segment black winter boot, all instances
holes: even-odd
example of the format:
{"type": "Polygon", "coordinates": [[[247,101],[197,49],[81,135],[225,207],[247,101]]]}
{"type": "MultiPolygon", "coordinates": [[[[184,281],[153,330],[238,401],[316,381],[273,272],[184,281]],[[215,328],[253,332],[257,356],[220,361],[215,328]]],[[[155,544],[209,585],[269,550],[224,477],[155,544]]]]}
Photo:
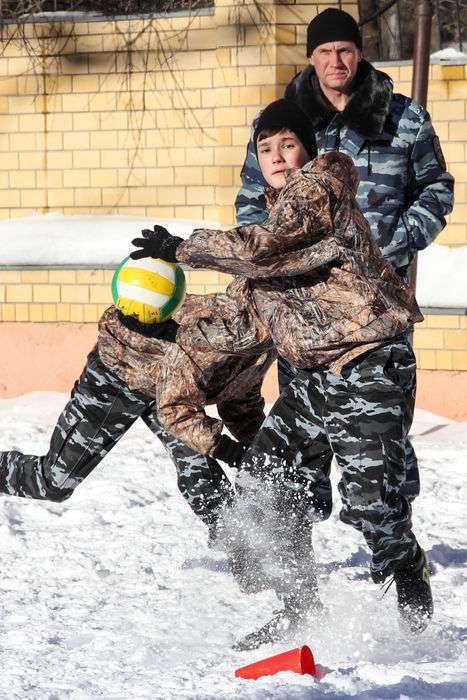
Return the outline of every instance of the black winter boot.
{"type": "Polygon", "coordinates": [[[404,627],[414,634],[419,634],[424,631],[433,615],[433,601],[430,584],[429,566],[425,552],[419,547],[417,554],[412,563],[394,572],[398,601],[398,605],[401,621],[404,627]]]}
{"type": "Polygon", "coordinates": [[[232,648],[237,651],[245,651],[255,649],[265,644],[275,643],[292,636],[299,630],[305,627],[309,624],[315,623],[323,613],[324,609],[322,604],[317,595],[312,605],[306,607],[298,606],[295,599],[291,601],[285,600],[283,609],[275,612],[271,620],[258,629],[248,634],[236,642],[232,648]]]}
{"type": "Polygon", "coordinates": [[[232,648],[236,651],[245,651],[255,649],[265,644],[274,643],[281,640],[289,634],[293,634],[295,628],[294,621],[290,619],[285,609],[274,612],[273,618],[260,628],[248,634],[232,645],[232,648]]]}

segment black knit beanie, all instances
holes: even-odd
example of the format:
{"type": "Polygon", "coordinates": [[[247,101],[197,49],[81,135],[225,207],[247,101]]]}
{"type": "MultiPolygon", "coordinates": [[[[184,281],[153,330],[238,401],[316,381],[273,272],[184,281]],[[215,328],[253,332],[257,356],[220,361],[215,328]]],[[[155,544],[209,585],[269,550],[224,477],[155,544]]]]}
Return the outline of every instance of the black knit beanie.
{"type": "Polygon", "coordinates": [[[358,25],[352,16],[346,12],[336,8],[328,8],[316,16],[309,24],[307,30],[307,57],[310,57],[316,47],[329,42],[340,41],[353,41],[359,49],[362,50],[362,37],[358,25]]]}
{"type": "Polygon", "coordinates": [[[254,134],[254,144],[257,152],[257,140],[259,135],[263,130],[288,129],[294,133],[299,139],[303,145],[311,159],[315,158],[317,154],[317,148],[312,125],[307,116],[295,102],[284,99],[280,99],[270,104],[261,112],[254,134]]]}

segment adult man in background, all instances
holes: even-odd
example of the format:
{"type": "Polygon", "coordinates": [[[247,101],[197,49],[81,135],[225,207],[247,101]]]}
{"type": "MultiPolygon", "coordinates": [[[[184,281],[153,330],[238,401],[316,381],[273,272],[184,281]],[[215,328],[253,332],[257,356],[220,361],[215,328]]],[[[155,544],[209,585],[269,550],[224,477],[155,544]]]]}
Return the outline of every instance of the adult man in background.
{"type": "MultiPolygon", "coordinates": [[[[453,178],[446,170],[446,164],[428,112],[408,97],[395,93],[389,76],[373,67],[362,57],[362,39],[357,23],[348,13],[332,7],[321,13],[310,22],[307,32],[307,56],[309,65],[290,82],[285,91],[285,97],[297,103],[310,118],[316,137],[318,152],[340,151],[351,157],[357,169],[360,180],[357,201],[385,258],[393,264],[401,277],[406,278],[409,267],[417,252],[428,246],[446,225],[445,217],[453,208],[453,178]]],[[[260,223],[266,219],[265,184],[261,174],[251,139],[242,172],[243,185],[236,199],[237,220],[239,224],[260,223]]],[[[411,444],[407,441],[407,478],[403,495],[412,498],[418,495],[420,487],[417,460],[411,444]]],[[[279,357],[279,384],[282,391],[295,375],[295,368],[279,357]]],[[[330,484],[322,483],[320,487],[324,515],[331,510],[330,484]]],[[[309,454],[310,461],[331,461],[331,451],[309,454]]]]}

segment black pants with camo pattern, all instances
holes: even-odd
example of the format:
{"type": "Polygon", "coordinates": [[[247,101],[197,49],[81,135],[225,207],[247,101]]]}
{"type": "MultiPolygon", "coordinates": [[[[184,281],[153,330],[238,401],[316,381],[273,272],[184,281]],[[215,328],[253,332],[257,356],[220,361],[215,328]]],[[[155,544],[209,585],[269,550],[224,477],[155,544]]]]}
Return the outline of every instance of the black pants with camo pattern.
{"type": "Polygon", "coordinates": [[[330,505],[323,488],[328,482],[331,459],[334,454],[341,477],[339,491],[342,501],[341,520],[361,531],[372,554],[371,571],[374,581],[381,581],[398,568],[413,559],[418,545],[411,528],[411,505],[404,492],[407,474],[406,463],[406,443],[413,416],[416,384],[416,363],[410,344],[402,336],[359,357],[344,367],[341,376],[326,368],[299,371],[280,396],[246,454],[237,481],[240,491],[244,488],[251,498],[252,482],[270,480],[279,485],[287,512],[292,513],[295,502],[301,518],[311,522],[324,518],[319,509],[330,505]],[[325,498],[316,498],[321,491],[325,498]]]}
{"type": "MultiPolygon", "coordinates": [[[[411,500],[417,497],[420,493],[420,477],[417,457],[411,441],[407,436],[405,449],[406,451],[406,479],[401,489],[402,493],[411,500]]],[[[322,519],[326,519],[330,514],[332,510],[332,495],[331,484],[329,478],[324,478],[321,482],[316,484],[314,488],[315,499],[317,504],[319,504],[319,511],[322,515],[322,519]]],[[[279,356],[278,361],[278,380],[280,392],[284,391],[297,374],[298,370],[292,366],[283,358],[279,356]]],[[[329,472],[331,467],[331,461],[329,461],[329,472]]]]}
{"type": "Polygon", "coordinates": [[[134,392],[101,362],[96,347],[88,356],[86,366],[77,382],[53,432],[48,453],[43,456],[26,455],[18,451],[0,452],[0,492],[11,495],[43,500],[62,501],[70,497],[77,486],[87,477],[139,417],[162,442],[176,469],[179,490],[191,508],[208,526],[215,523],[219,509],[231,495],[231,486],[222,469],[215,460],[198,454],[163,429],[155,415],[155,401],[139,392],[134,392]]]}

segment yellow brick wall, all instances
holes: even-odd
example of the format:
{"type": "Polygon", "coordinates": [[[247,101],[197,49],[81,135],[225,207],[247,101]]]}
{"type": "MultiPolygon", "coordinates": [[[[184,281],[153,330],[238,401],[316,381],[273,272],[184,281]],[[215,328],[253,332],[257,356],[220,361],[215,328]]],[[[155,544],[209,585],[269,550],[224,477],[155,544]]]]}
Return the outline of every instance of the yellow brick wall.
{"type": "Polygon", "coordinates": [[[449,314],[451,315],[426,315],[425,320],[416,326],[414,338],[414,347],[418,368],[423,369],[454,370],[467,370],[467,315],[449,314]]]}
{"type": "MultiPolygon", "coordinates": [[[[290,2],[275,4],[270,0],[235,4],[230,0],[217,0],[213,15],[156,20],[150,24],[134,21],[27,25],[29,48],[37,53],[34,61],[18,43],[7,41],[14,28],[5,29],[0,63],[0,219],[28,215],[34,212],[60,211],[66,214],[114,213],[163,217],[205,218],[229,225],[234,222],[233,204],[252,120],[261,106],[282,95],[286,84],[304,65],[307,22],[330,2],[290,2]]],[[[7,271],[0,271],[0,320],[95,322],[110,300],[110,271],[94,270],[7,271]]],[[[448,164],[456,179],[456,207],[438,241],[449,246],[467,245],[467,66],[432,66],[430,72],[428,103],[448,164]]],[[[420,368],[467,369],[465,316],[429,316],[415,334],[417,358],[420,368]]],[[[197,271],[189,273],[189,289],[196,294],[224,287],[226,276],[197,271]]],[[[412,67],[392,65],[382,68],[394,78],[396,90],[410,95],[412,67]]],[[[342,6],[357,17],[357,2],[348,2],[342,6]]]]}
{"type": "MultiPolygon", "coordinates": [[[[88,270],[71,269],[67,270],[19,270],[0,270],[0,321],[37,322],[72,322],[81,323],[96,322],[105,309],[112,303],[111,286],[113,270],[92,269],[88,270]]],[[[202,294],[223,291],[231,278],[229,275],[212,271],[192,270],[186,272],[187,292],[194,294],[202,294]]]]}
{"type": "MultiPolygon", "coordinates": [[[[233,205],[251,122],[261,106],[283,94],[284,86],[305,63],[306,24],[327,2],[296,2],[275,5],[271,0],[236,4],[231,0],[217,0],[213,15],[139,21],[26,24],[29,48],[9,39],[16,27],[4,27],[0,67],[0,219],[28,215],[34,212],[60,211],[66,214],[113,213],[168,217],[192,217],[234,223],[233,205]]],[[[467,66],[431,66],[430,72],[428,102],[450,169],[456,177],[456,206],[439,241],[450,246],[467,244],[467,66]]],[[[393,79],[397,90],[410,95],[412,66],[384,66],[393,79]]],[[[344,8],[357,16],[357,4],[349,1],[344,8]]]]}
{"type": "MultiPolygon", "coordinates": [[[[96,322],[105,309],[112,303],[111,290],[112,270],[97,269],[93,270],[12,270],[0,270],[0,321],[37,322],[72,322],[81,323],[96,322]]],[[[425,321],[416,326],[414,344],[418,367],[422,369],[467,370],[467,316],[458,314],[440,315],[426,315],[425,321]]],[[[202,270],[186,271],[187,291],[193,295],[223,291],[232,277],[226,274],[202,270]]]]}
{"type": "MultiPolygon", "coordinates": [[[[217,0],[214,15],[157,19],[150,23],[138,21],[27,24],[28,51],[19,43],[9,40],[16,27],[4,27],[0,65],[0,217],[7,218],[57,210],[66,214],[113,213],[166,217],[205,218],[225,223],[234,222],[233,204],[252,120],[260,107],[281,95],[287,82],[304,63],[306,24],[328,2],[294,2],[276,5],[272,0],[234,2],[230,0],[217,0]]],[[[356,2],[348,2],[344,6],[356,16],[356,2]]]]}

